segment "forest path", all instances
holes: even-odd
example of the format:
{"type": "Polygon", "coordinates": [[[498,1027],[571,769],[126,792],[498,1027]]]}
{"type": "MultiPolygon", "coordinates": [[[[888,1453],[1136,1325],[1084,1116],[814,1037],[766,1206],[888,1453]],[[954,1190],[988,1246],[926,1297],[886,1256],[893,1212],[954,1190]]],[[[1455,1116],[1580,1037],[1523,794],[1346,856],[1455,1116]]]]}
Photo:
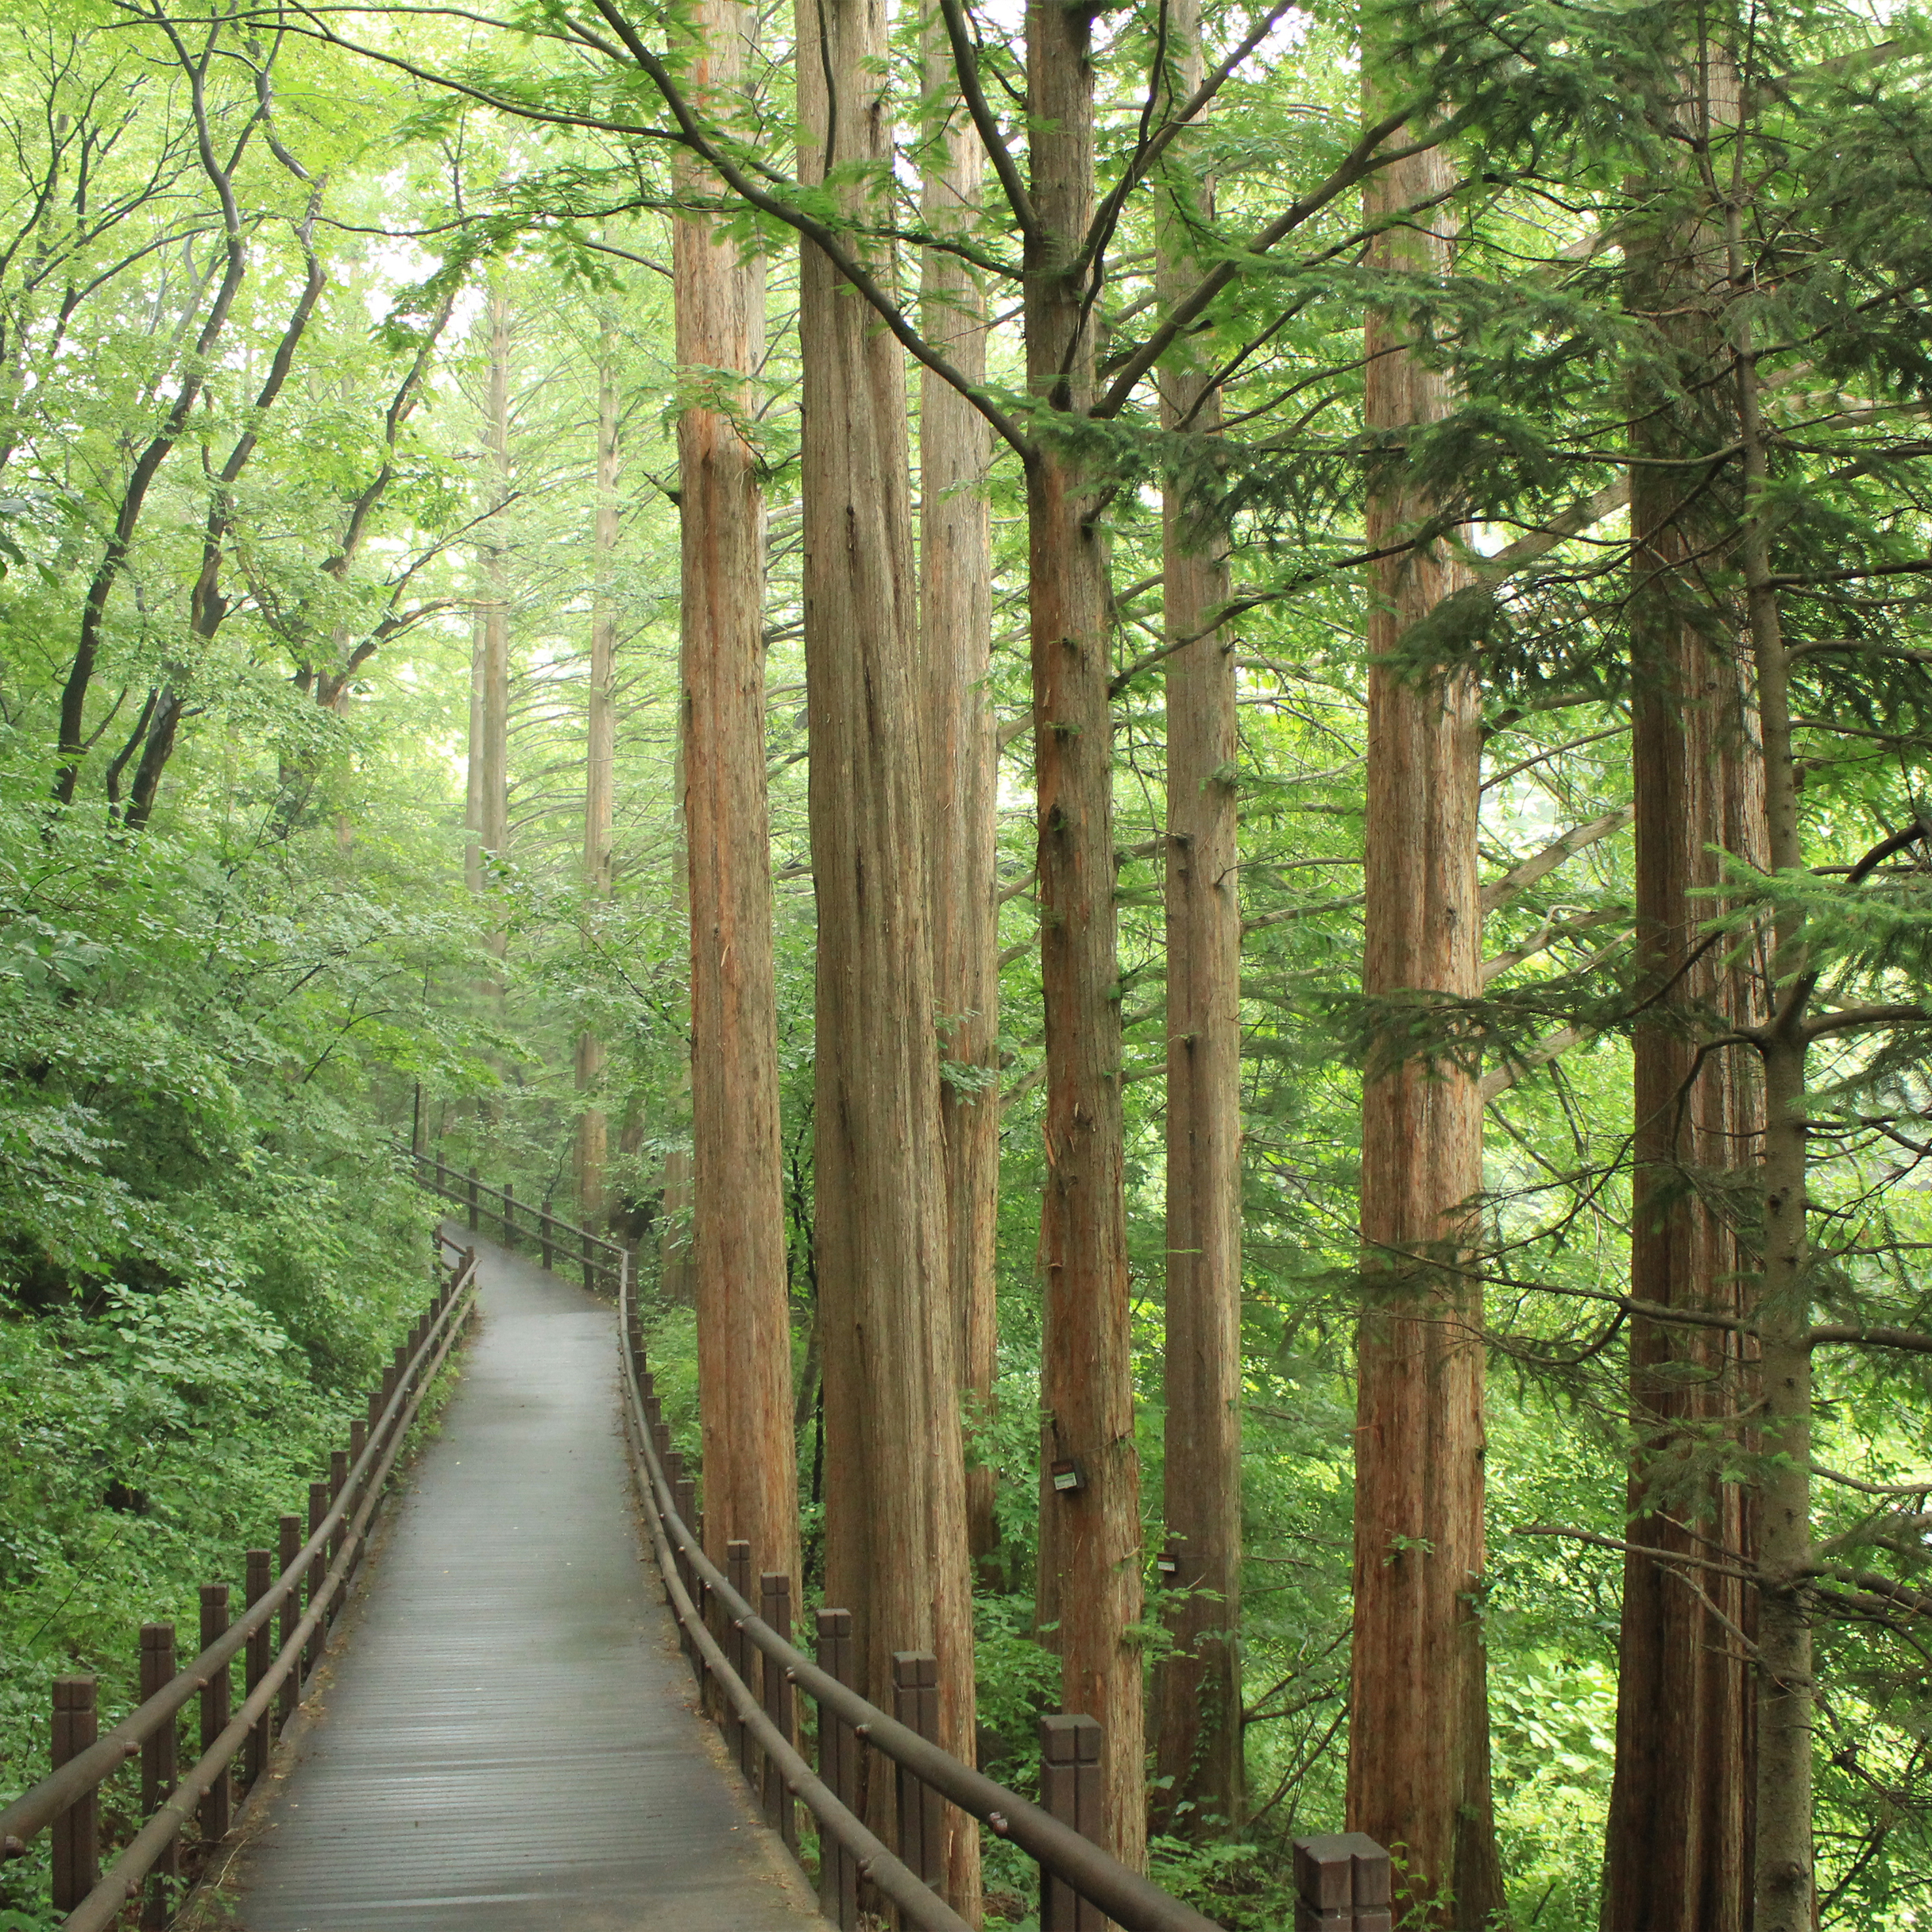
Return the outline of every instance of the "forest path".
{"type": "Polygon", "coordinates": [[[694,1713],[693,1684],[638,1544],[620,1430],[613,1310],[452,1223],[450,1238],[478,1251],[481,1319],[440,1428],[387,1506],[391,1521],[330,1656],[334,1676],[237,1862],[237,1924],[252,1932],[788,1932],[817,1920],[810,1892],[755,1814],[711,1728],[694,1713]]]}

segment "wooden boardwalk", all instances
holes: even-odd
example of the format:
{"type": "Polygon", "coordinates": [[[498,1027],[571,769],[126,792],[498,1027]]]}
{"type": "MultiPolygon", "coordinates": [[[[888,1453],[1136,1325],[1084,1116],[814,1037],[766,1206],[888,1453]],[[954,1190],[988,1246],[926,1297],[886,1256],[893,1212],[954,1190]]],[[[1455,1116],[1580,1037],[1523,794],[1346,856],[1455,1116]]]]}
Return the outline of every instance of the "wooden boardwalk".
{"type": "Polygon", "coordinates": [[[614,1316],[611,1308],[452,1224],[451,1235],[479,1250],[481,1323],[440,1432],[388,1507],[396,1515],[334,1659],[334,1680],[237,1864],[237,1924],[253,1932],[791,1932],[817,1921],[809,1890],[752,1810],[710,1728],[694,1713],[692,1681],[674,1645],[671,1622],[637,1548],[618,1420],[614,1316]]]}

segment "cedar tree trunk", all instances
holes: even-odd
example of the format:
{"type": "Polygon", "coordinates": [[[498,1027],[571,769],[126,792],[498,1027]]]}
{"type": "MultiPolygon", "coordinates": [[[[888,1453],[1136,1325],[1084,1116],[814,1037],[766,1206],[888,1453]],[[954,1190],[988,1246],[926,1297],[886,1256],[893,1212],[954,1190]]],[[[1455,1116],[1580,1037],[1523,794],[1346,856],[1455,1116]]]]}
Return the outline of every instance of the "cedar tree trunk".
{"type": "MultiPolygon", "coordinates": [[[[1347,1821],[1406,1857],[1404,1892],[1438,1924],[1486,1932],[1503,1900],[1490,1797],[1485,1658],[1478,1599],[1484,1571],[1482,1297],[1458,1266],[1470,1236],[1464,1207],[1481,1186],[1481,1103],[1472,1071],[1415,1055],[1399,1009],[1371,1048],[1364,1080],[1361,1192],[1365,1296],[1358,1333],[1354,1591],[1347,1821]]],[[[1370,998],[1470,998],[1479,991],[1480,921],[1476,836],[1480,746],[1476,689],[1466,674],[1435,674],[1385,661],[1404,634],[1458,586],[1456,570],[1433,545],[1373,566],[1370,590],[1364,991],[1370,998]]],[[[1367,321],[1365,415],[1372,436],[1441,419],[1452,407],[1448,381],[1412,351],[1404,315],[1377,311],[1367,321]]],[[[1447,158],[1432,150],[1371,176],[1364,212],[1371,224],[1413,203],[1431,207],[1452,180],[1447,158]]],[[[1428,519],[1435,506],[1407,488],[1395,454],[1370,473],[1366,546],[1387,545],[1428,519]]],[[[1447,271],[1451,246],[1428,212],[1384,230],[1371,246],[1377,265],[1426,275],[1447,271]]]]}
{"type": "MultiPolygon", "coordinates": [[[[1764,1009],[1759,968],[1724,964],[1721,948],[1699,946],[1698,928],[1720,910],[1708,894],[1721,879],[1721,853],[1764,866],[1764,771],[1737,639],[1741,613],[1708,595],[1713,541],[1737,508],[1721,483],[1667,465],[1737,440],[1721,311],[1728,291],[1723,238],[1706,223],[1674,222],[1633,235],[1625,249],[1631,310],[1653,318],[1671,378],[1633,390],[1633,446],[1643,462],[1631,469],[1633,767],[1639,960],[1652,1017],[1635,1030],[1632,1296],[1657,1304],[1741,1316],[1754,1263],[1737,1237],[1743,1190],[1760,1158],[1764,1120],[1760,1068],[1748,1048],[1699,1054],[1697,1034],[1758,1024],[1764,1009]]],[[[1638,1443],[1631,1463],[1619,1664],[1617,1756],[1605,1848],[1605,1926],[1672,1932],[1747,1932],[1750,1925],[1754,1728],[1748,1666],[1737,1636],[1756,1624],[1756,1594],[1722,1571],[1671,1565],[1639,1550],[1749,1563],[1755,1528],[1742,1486],[1724,1478],[1725,1449],[1739,1439],[1755,1367],[1726,1330],[1632,1319],[1629,1339],[1629,1406],[1638,1443]]],[[[1737,80],[1726,64],[1713,63],[1692,96],[1711,100],[1714,118],[1735,120],[1737,80]]]]}
{"type": "MultiPolygon", "coordinates": [[[[1097,492],[1044,422],[1026,463],[1039,906],[1047,1072],[1041,1266],[1045,1281],[1039,1598],[1061,1657],[1063,1710],[1092,1716],[1104,1727],[1103,1814],[1107,1848],[1130,1866],[1143,1862],[1146,1818],[1142,1669],[1133,1629],[1142,1613],[1142,1546],[1129,1316],[1111,794],[1108,567],[1097,492]],[[1053,1464],[1073,1464],[1079,1487],[1056,1490],[1053,1464]]],[[[1071,419],[1090,406],[1095,351],[1084,275],[1072,268],[1094,215],[1092,17],[1080,10],[1032,0],[1026,17],[1033,229],[1025,244],[1027,380],[1037,400],[1071,419]]]]}
{"type": "MultiPolygon", "coordinates": [[[[1812,1367],[1806,1191],[1808,1174],[1807,1008],[1817,976],[1808,964],[1803,913],[1794,910],[1777,920],[1771,972],[1777,1003],[1760,1034],[1765,1085],[1762,1209],[1763,1258],[1756,1319],[1761,1352],[1759,1598],[1756,1665],[1757,1745],[1752,1918],[1755,1932],[1810,1932],[1817,1920],[1812,1809],[1815,1687],[1810,1600],[1812,1367]]],[[[1764,751],[1767,859],[1776,872],[1798,872],[1806,864],[1798,810],[1801,776],[1794,752],[1790,663],[1770,562],[1769,527],[1778,511],[1761,500],[1770,480],[1748,308],[1735,311],[1739,423],[1745,495],[1741,548],[1764,751]]],[[[1742,214],[1734,202],[1725,209],[1728,264],[1733,287],[1744,286],[1742,214]]]]}
{"type": "MultiPolygon", "coordinates": [[[[1241,1242],[1239,952],[1235,765],[1238,748],[1234,640],[1210,621],[1229,596],[1224,543],[1218,533],[1190,528],[1181,488],[1174,485],[1164,501],[1164,593],[1166,659],[1166,840],[1167,1065],[1164,1517],[1180,1559],[1174,1583],[1183,1591],[1169,1617],[1174,1646],[1158,1677],[1157,1820],[1161,1829],[1193,1837],[1219,1821],[1240,1822],[1245,1791],[1238,1645],[1241,1560],[1241,1242]]],[[[1186,224],[1212,216],[1211,184],[1192,182],[1177,168],[1161,230],[1158,279],[1164,297],[1177,300],[1199,280],[1186,224]]],[[[1160,377],[1163,424],[1208,438],[1220,427],[1219,393],[1200,371],[1177,358],[1160,377]]],[[[1198,0],[1180,0],[1168,16],[1174,53],[1166,87],[1173,106],[1191,97],[1202,79],[1198,0]]]]}
{"type": "MultiPolygon", "coordinates": [[[[995,881],[997,726],[986,686],[991,659],[991,531],[985,484],[992,439],[984,417],[952,385],[923,371],[920,400],[920,616],[935,996],[945,1073],[940,1094],[946,1164],[950,1279],[960,1325],[960,1375],[969,1416],[989,1416],[996,1353],[995,1242],[999,1179],[997,902],[995,881]]],[[[926,27],[925,93],[948,110],[925,133],[922,197],[925,222],[938,233],[969,226],[976,211],[983,155],[978,134],[957,101],[949,44],[937,17],[926,27]]],[[[922,334],[971,381],[983,381],[987,359],[984,296],[959,257],[929,249],[922,253],[922,334]]],[[[992,1466],[976,1458],[966,1476],[969,1549],[976,1563],[999,1575],[992,1466]]]]}
{"type": "MultiPolygon", "coordinates": [[[[905,374],[902,353],[814,245],[801,258],[800,330],[803,376],[804,610],[810,772],[809,798],[817,924],[815,1061],[815,1223],[825,1401],[825,1602],[851,1609],[862,1690],[888,1704],[892,1652],[930,1649],[938,1657],[941,1742],[970,1760],[974,1741],[974,1672],[956,1315],[952,1295],[928,887],[927,801],[922,772],[905,374]]],[[[878,78],[889,48],[883,0],[803,0],[797,15],[802,176],[813,183],[837,170],[840,196],[856,208],[870,191],[850,169],[890,170],[893,133],[878,78]]],[[[956,1907],[978,1915],[977,1828],[949,1812],[956,1907]]],[[[875,1820],[887,1817],[892,1780],[875,1776],[868,1808],[875,1820]]]]}
{"type": "MultiPolygon", "coordinates": [[[[721,1567],[730,1539],[749,1541],[755,1569],[798,1574],[795,1448],[790,1424],[790,1331],[780,1161],[775,974],[764,759],[763,509],[759,460],[730,413],[689,402],[678,417],[682,570],[683,798],[691,939],[693,1194],[706,1549],[721,1567]]],[[[674,226],[674,273],[678,364],[750,377],[764,342],[763,272],[740,261],[713,220],[687,213],[674,226]]],[[[742,70],[748,14],[734,0],[701,0],[690,22],[700,43],[691,78],[699,95],[732,90],[742,70]]],[[[708,185],[686,172],[680,184],[687,193],[708,185]]]]}

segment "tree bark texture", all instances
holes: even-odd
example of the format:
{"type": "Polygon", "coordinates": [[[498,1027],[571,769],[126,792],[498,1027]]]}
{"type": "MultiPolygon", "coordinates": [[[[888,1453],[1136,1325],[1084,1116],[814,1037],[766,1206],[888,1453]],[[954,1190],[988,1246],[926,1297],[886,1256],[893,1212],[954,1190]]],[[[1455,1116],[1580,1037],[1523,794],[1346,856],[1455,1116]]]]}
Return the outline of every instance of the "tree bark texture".
{"type": "MultiPolygon", "coordinates": [[[[1736,442],[1721,310],[1729,293],[1723,236],[1704,222],[1671,222],[1626,243],[1631,309],[1652,318],[1669,377],[1633,388],[1633,446],[1641,461],[1631,471],[1633,770],[1639,961],[1650,1015],[1633,1034],[1633,1211],[1630,1293],[1640,1300],[1737,1316],[1745,1312],[1754,1262],[1738,1232],[1753,1215],[1764,1123],[1761,1068],[1748,1048],[1699,1054],[1699,1039],[1762,1021],[1764,961],[1730,966],[1698,933],[1720,909],[1707,895],[1722,879],[1721,853],[1764,867],[1764,767],[1741,642],[1744,612],[1710,594],[1714,550],[1736,511],[1734,486],[1669,463],[1736,442]]],[[[1634,1549],[1625,1557],[1616,1765],[1606,1840],[1604,1925],[1663,1932],[1747,1932],[1750,1925],[1755,1725],[1745,1638],[1756,1625],[1756,1594],[1720,1571],[1665,1562],[1634,1549]]],[[[1638,1443],[1629,1471],[1628,1542],[1641,1548],[1747,1564],[1755,1557],[1755,1520],[1743,1485],[1725,1478],[1754,1397],[1756,1365],[1733,1333],[1633,1318],[1629,1336],[1629,1405],[1638,1443]]],[[[1736,78],[1713,71],[1687,94],[1735,119],[1736,78]]]]}
{"type": "MultiPolygon", "coordinates": [[[[1146,1824],[1142,1657],[1130,1632],[1143,1611],[1138,1463],[1134,1432],[1120,1070],[1122,1052],[1114,889],[1108,565],[1097,493],[1049,428],[1042,429],[1026,463],[1039,908],[1047,1074],[1041,1265],[1044,1282],[1040,1592],[1062,1660],[1062,1709],[1092,1716],[1104,1727],[1104,1822],[1108,1849],[1130,1866],[1143,1862],[1146,1824]],[[1054,1463],[1073,1463],[1080,1486],[1056,1490],[1054,1463]]],[[[1027,380],[1037,399],[1073,418],[1091,406],[1094,347],[1084,276],[1072,268],[1095,213],[1091,16],[1041,0],[1026,15],[1033,226],[1025,245],[1027,380]]]]}
{"type": "MultiPolygon", "coordinates": [[[[615,334],[608,323],[603,332],[599,368],[594,574],[586,711],[585,794],[583,864],[587,922],[595,917],[595,904],[609,898],[611,891],[615,732],[614,686],[615,616],[609,578],[617,538],[618,404],[614,365],[615,334]]],[[[602,1106],[585,1101],[578,1112],[576,1169],[577,1194],[582,1225],[595,1226],[603,1215],[609,1124],[602,1106]]],[[[581,1095],[596,1092],[606,1059],[602,1041],[587,1028],[578,1034],[575,1060],[576,1088],[581,1095]]]]}
{"type": "MultiPolygon", "coordinates": [[[[1765,1091],[1764,1154],[1762,1173],[1762,1265],[1754,1313],[1761,1350],[1759,1602],[1756,1666],[1757,1740],[1752,1919],[1755,1932],[1808,1932],[1817,1924],[1813,1807],[1813,1757],[1816,1701],[1810,1568],[1815,1557],[1811,1525],[1813,1370],[1810,1336],[1812,1286],[1808,1235],[1807,1006],[1817,978],[1808,957],[1803,911],[1781,914],[1774,929],[1772,978],[1777,1003],[1760,1035],[1765,1091]]],[[[1749,309],[1740,304],[1733,313],[1739,425],[1745,490],[1741,549],[1764,752],[1766,852],[1775,872],[1798,872],[1804,867],[1788,652],[1770,561],[1770,525],[1777,512],[1762,500],[1771,479],[1749,309]]],[[[1744,287],[1743,214],[1734,202],[1725,209],[1728,266],[1733,288],[1744,287]]]]}
{"type": "MultiPolygon", "coordinates": [[[[1241,1389],[1240,936],[1235,768],[1238,745],[1234,640],[1210,620],[1229,596],[1224,541],[1218,532],[1192,528],[1181,487],[1171,484],[1163,504],[1164,599],[1166,662],[1165,930],[1167,968],[1164,1513],[1168,1532],[1178,1545],[1180,1597],[1169,1620],[1175,1648],[1159,1667],[1155,1819],[1161,1830],[1197,1836],[1215,1819],[1240,1822],[1245,1788],[1238,1642],[1241,1571],[1240,1393],[1241,1389]]],[[[1165,299],[1177,300],[1199,280],[1188,224],[1212,214],[1212,186],[1175,169],[1161,229],[1157,278],[1165,299]]],[[[1159,375],[1163,425],[1210,438],[1220,428],[1220,393],[1199,367],[1177,360],[1159,375]]],[[[1180,0],[1169,10],[1173,64],[1165,87],[1173,110],[1191,96],[1202,80],[1198,0],[1180,0]]]]}
{"type": "MultiPolygon", "coordinates": [[[[1365,1069],[1361,1186],[1364,1300],[1358,1332],[1354,1593],[1347,1823],[1401,1852],[1407,1866],[1399,1888],[1437,1924],[1478,1932],[1504,1904],[1490,1797],[1485,1656],[1478,1601],[1485,1571],[1483,1377],[1480,1296],[1458,1267],[1471,1235],[1464,1206],[1481,1187],[1481,1095],[1471,1070],[1415,1054],[1400,1010],[1384,1023],[1365,1069]]],[[[1386,661],[1405,632],[1459,586],[1456,567],[1435,545],[1373,566],[1370,585],[1364,991],[1371,998],[1472,998],[1480,991],[1480,917],[1476,837],[1480,748],[1477,689],[1467,674],[1433,674],[1386,661]]],[[[1428,226],[1452,179],[1447,159],[1432,151],[1371,176],[1364,212],[1371,225],[1413,203],[1431,211],[1383,229],[1370,249],[1376,266],[1427,276],[1447,271],[1452,244],[1428,226]]],[[[1412,351],[1407,318],[1385,311],[1368,318],[1365,412],[1370,435],[1389,436],[1446,415],[1453,406],[1447,379],[1412,351]]],[[[1399,452],[1381,457],[1370,479],[1366,542],[1371,551],[1397,540],[1435,512],[1403,479],[1399,452]]]]}
{"type": "MultiPolygon", "coordinates": [[[[995,871],[997,725],[986,686],[991,643],[990,509],[985,490],[992,434],[981,414],[950,384],[924,371],[920,396],[920,623],[935,996],[942,1060],[949,1065],[940,1092],[946,1167],[950,1281],[960,1327],[960,1376],[969,1416],[990,1416],[996,1354],[995,1245],[999,1180],[999,979],[995,871]]],[[[940,234],[970,226],[977,207],[984,151],[957,95],[949,45],[937,15],[926,25],[925,94],[947,106],[925,132],[922,199],[926,223],[940,234]]],[[[983,381],[986,366],[986,303],[971,271],[956,257],[931,249],[922,253],[922,334],[971,381],[983,381]]],[[[976,1563],[997,1567],[994,1470],[976,1458],[966,1475],[968,1546],[976,1563]]]]}
{"type": "MultiPolygon", "coordinates": [[[[764,763],[763,506],[758,459],[730,412],[690,402],[678,415],[682,575],[682,637],[683,815],[691,933],[693,1197],[706,1549],[721,1567],[731,1539],[750,1542],[755,1569],[798,1575],[795,1444],[791,1429],[791,1344],[782,1186],[770,862],[764,763]]],[[[674,226],[674,273],[678,364],[749,377],[759,365],[764,340],[763,272],[739,261],[712,219],[686,212],[674,226]]],[[[698,45],[690,78],[699,98],[730,93],[740,75],[748,15],[734,0],[702,0],[690,17],[698,45]]],[[[680,184],[687,193],[709,185],[686,172],[680,184]]]]}
{"type": "MultiPolygon", "coordinates": [[[[804,612],[810,770],[809,800],[817,920],[814,1115],[815,1226],[825,1393],[825,1602],[852,1609],[862,1688],[876,1702],[889,1702],[891,1652],[929,1648],[938,1657],[941,1742],[970,1760],[974,1744],[974,1671],[956,1313],[950,1288],[947,1200],[928,906],[928,800],[922,769],[905,373],[902,354],[818,249],[807,243],[801,261],[800,327],[803,388],[804,612]]],[[[802,175],[810,182],[840,172],[839,194],[856,210],[877,184],[852,179],[853,164],[889,172],[893,133],[880,87],[889,37],[883,0],[803,0],[797,15],[802,175]]],[[[962,1915],[977,1916],[977,1828],[949,1810],[948,1866],[962,1915]]],[[[891,1779],[875,1778],[869,1809],[877,1819],[891,1803],[891,1779]]]]}

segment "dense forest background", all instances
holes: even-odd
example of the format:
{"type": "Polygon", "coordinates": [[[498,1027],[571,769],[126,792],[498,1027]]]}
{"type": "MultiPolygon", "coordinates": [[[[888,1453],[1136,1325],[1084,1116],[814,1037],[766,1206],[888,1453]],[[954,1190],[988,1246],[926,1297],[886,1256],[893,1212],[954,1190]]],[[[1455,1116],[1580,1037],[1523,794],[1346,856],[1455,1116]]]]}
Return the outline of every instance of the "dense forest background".
{"type": "MultiPolygon", "coordinates": [[[[1039,581],[1040,450],[1083,476],[1104,532],[1117,1095],[1144,1605],[1129,1633],[1151,1682],[1177,1644],[1238,1640],[1238,1774],[1214,1789],[1156,1763],[1152,1871],[1231,1926],[1291,1915],[1289,1841],[1360,1815],[1348,1795],[1351,1635],[1359,1656],[1358,1323],[1383,1305],[1363,1244],[1365,1068],[1422,1068],[1411,1129],[1453,1088],[1480,1107],[1478,1165],[1440,1269],[1461,1346],[1487,1357],[1470,1437],[1486,1516],[1478,1685],[1500,1896],[1508,1923],[1545,1929],[1752,1922],[1748,1878],[1728,1903],[1651,1917],[1605,1907],[1613,1787],[1690,1721],[1665,1688],[1618,1710],[1646,1560],[1750,1686],[1778,1629],[1815,1646],[1803,1726],[1821,1921],[1905,1927],[1932,1914],[1926,1061],[1932,43],[1903,10],[1447,4],[1424,16],[1241,6],[1187,28],[1153,0],[1093,16],[1092,133],[1104,185],[1122,184],[1088,262],[1096,394],[1057,426],[1029,374],[1018,230],[975,158],[960,220],[920,199],[954,109],[931,75],[931,23],[898,9],[860,66],[887,107],[883,155],[825,184],[794,180],[798,63],[790,18],[746,21],[712,153],[736,158],[726,185],[693,162],[613,10],[185,10],[168,0],[15,0],[0,21],[0,1784],[44,1769],[55,1675],[79,1665],[129,1692],[145,1617],[187,1621],[303,1485],[415,1309],[431,1215],[396,1147],[435,1150],[636,1242],[662,1387],[696,1451],[696,1313],[679,426],[719,415],[755,461],[788,1393],[806,1601],[823,1585],[829,1374],[819,1301],[825,860],[815,844],[804,533],[817,471],[801,420],[812,223],[869,252],[906,312],[937,251],[958,269],[926,307],[974,317],[995,411],[964,481],[930,485],[985,507],[984,674],[996,759],[987,815],[998,1016],[975,1053],[933,1043],[952,1105],[997,1111],[996,1350],[991,1389],[966,1403],[965,1453],[991,1528],[975,1536],[977,1723],[982,1759],[1024,1783],[1033,1717],[1062,1696],[1041,1595],[1042,1205],[1048,1111],[1030,599],[1039,581]],[[1170,746],[1178,651],[1211,630],[1231,687],[1234,752],[1192,784],[1226,792],[1238,841],[1238,1584],[1190,1608],[1183,1562],[1157,1567],[1191,1436],[1169,1438],[1170,746]],[[1371,743],[1390,690],[1469,708],[1468,982],[1391,976],[1365,954],[1366,853],[1401,854],[1385,741],[1371,743]],[[748,373],[678,350],[673,227],[696,212],[763,326],[748,373]],[[1378,422],[1377,369],[1413,361],[1440,405],[1378,422]],[[1444,578],[1392,625],[1388,556],[1443,556],[1444,578]],[[1177,636],[1172,585],[1210,558],[1209,624],[1177,636]],[[1393,141],[1437,167],[1379,202],[1372,160],[1393,141]],[[1697,1294],[1661,1293],[1667,1221],[1694,1246],[1697,1294]],[[1215,285],[1159,339],[1177,259],[1215,285]],[[1660,1187],[1657,1119],[1698,1116],[1660,1187]],[[1777,1123],[1800,1110],[1795,1184],[1777,1123]]],[[[1022,145],[1025,25],[1010,8],[953,9],[954,45],[975,48],[981,133],[1022,145]]],[[[1756,1786],[1757,1689],[1729,1693],[1737,1845],[1791,1781],[1756,1786]]],[[[912,499],[939,419],[918,357],[870,315],[911,423],[912,499]]],[[[625,22],[690,79],[686,10],[625,22]]],[[[1024,1917],[1016,1872],[988,1853],[987,1922],[1024,1917]]],[[[32,1861],[5,1868],[6,1923],[35,1926],[32,1861]]]]}

